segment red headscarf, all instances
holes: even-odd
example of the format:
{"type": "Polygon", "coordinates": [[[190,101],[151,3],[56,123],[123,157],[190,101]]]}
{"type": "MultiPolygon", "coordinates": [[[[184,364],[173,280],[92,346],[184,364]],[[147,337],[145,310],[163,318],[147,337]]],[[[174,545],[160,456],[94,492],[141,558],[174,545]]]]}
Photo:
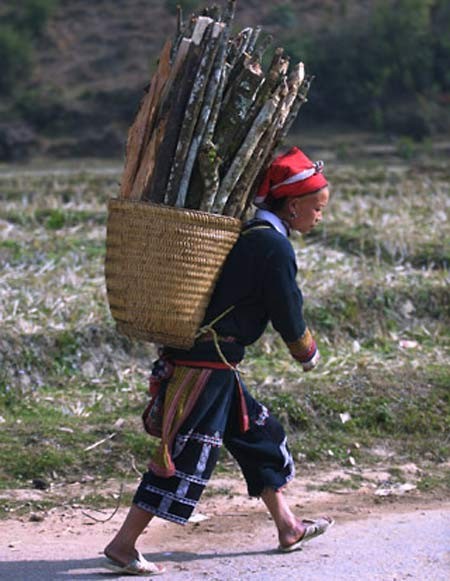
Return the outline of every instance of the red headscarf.
{"type": "Polygon", "coordinates": [[[319,190],[328,185],[327,181],[322,173],[323,165],[323,161],[313,162],[297,147],[292,147],[288,152],[277,157],[268,168],[263,181],[254,200],[255,205],[260,205],[265,201],[267,196],[277,199],[287,197],[295,197],[305,195],[319,190]]]}

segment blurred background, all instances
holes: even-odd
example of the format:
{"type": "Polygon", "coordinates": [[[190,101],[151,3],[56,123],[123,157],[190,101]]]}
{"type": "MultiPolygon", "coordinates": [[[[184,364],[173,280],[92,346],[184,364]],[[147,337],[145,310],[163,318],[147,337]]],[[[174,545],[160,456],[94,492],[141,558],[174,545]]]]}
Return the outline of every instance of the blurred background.
{"type": "MultiPolygon", "coordinates": [[[[38,156],[57,158],[91,157],[110,158],[122,156],[127,129],[131,122],[145,86],[149,81],[163,43],[176,30],[176,5],[181,4],[185,17],[208,4],[202,0],[24,0],[19,2],[0,0],[0,161],[24,160],[38,156]]],[[[293,130],[318,134],[348,136],[349,145],[369,139],[373,143],[400,143],[407,149],[417,143],[444,141],[450,129],[450,0],[269,0],[238,0],[235,25],[237,31],[244,27],[261,25],[264,33],[274,35],[274,46],[283,46],[294,61],[303,60],[308,73],[315,77],[310,93],[310,100],[293,130]]],[[[216,3],[223,7],[225,0],[216,3]]]]}

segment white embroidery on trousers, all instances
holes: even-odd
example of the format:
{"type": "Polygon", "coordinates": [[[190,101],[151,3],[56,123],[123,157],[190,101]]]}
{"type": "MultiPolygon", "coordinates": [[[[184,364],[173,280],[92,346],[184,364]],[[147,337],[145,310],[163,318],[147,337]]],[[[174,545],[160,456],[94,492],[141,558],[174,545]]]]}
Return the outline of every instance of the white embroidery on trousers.
{"type": "Polygon", "coordinates": [[[254,421],[255,424],[260,426],[264,426],[269,416],[269,412],[267,408],[264,405],[260,404],[260,412],[258,416],[254,421]]]}
{"type": "Polygon", "coordinates": [[[287,445],[287,437],[285,437],[283,441],[281,443],[279,447],[284,459],[284,463],[283,468],[284,468],[288,466],[293,466],[293,460],[291,455],[288,450],[287,445]]]}
{"type": "Polygon", "coordinates": [[[178,435],[176,436],[173,448],[172,454],[172,458],[174,459],[181,454],[181,453],[185,447],[189,440],[194,429],[190,429],[188,433],[182,436],[178,435]]]}
{"type": "Polygon", "coordinates": [[[202,477],[203,474],[206,468],[207,461],[208,461],[212,446],[209,444],[203,444],[202,448],[198,462],[195,471],[194,475],[197,477],[202,477]]]}
{"type": "Polygon", "coordinates": [[[181,479],[176,491],[176,496],[182,497],[184,498],[187,494],[190,484],[189,480],[181,479]]]}
{"type": "MultiPolygon", "coordinates": [[[[211,445],[207,444],[203,444],[202,448],[198,462],[195,471],[194,475],[197,477],[201,477],[204,473],[211,449],[211,445]]],[[[176,491],[176,496],[184,498],[186,496],[189,489],[190,483],[187,479],[181,479],[176,491]]]]}
{"type": "MultiPolygon", "coordinates": [[[[179,484],[175,493],[171,493],[161,490],[162,498],[158,508],[162,512],[169,513],[172,502],[180,502],[184,504],[195,507],[197,501],[186,498],[186,494],[188,490],[189,486],[189,481],[182,480],[179,484]]],[[[146,487],[149,491],[154,487],[146,487]]],[[[155,492],[157,490],[155,487],[155,492]]]]}
{"type": "MultiPolygon", "coordinates": [[[[194,476],[198,478],[201,478],[206,468],[207,463],[209,458],[212,446],[209,444],[203,444],[198,461],[195,469],[194,476]]],[[[185,498],[189,488],[190,484],[189,480],[182,479],[179,484],[175,493],[176,496],[180,498],[185,498]]],[[[163,512],[169,512],[170,506],[173,499],[166,496],[160,501],[159,510],[163,512]]]]}
{"type": "MultiPolygon", "coordinates": [[[[211,449],[211,445],[207,444],[203,444],[202,448],[198,462],[195,471],[194,475],[197,477],[201,477],[205,471],[207,462],[210,454],[211,449]]],[[[190,486],[190,482],[185,479],[181,479],[179,484],[175,493],[177,497],[184,498],[187,494],[190,486]]]]}
{"type": "Polygon", "coordinates": [[[161,512],[165,513],[169,512],[170,507],[172,503],[172,498],[171,498],[167,496],[163,496],[160,503],[158,508],[161,512]]]}

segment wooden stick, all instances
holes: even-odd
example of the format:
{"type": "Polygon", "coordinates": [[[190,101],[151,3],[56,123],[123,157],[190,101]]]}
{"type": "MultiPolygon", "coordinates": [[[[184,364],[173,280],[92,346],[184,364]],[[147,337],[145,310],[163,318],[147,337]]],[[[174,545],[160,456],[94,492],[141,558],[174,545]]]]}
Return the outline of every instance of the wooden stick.
{"type": "Polygon", "coordinates": [[[301,107],[307,102],[307,96],[312,82],[314,78],[313,76],[308,76],[304,78],[304,79],[299,88],[297,96],[289,112],[283,127],[279,135],[276,140],[278,144],[283,140],[288,133],[292,125],[297,117],[301,107]]]}
{"type": "Polygon", "coordinates": [[[219,156],[223,159],[222,172],[226,173],[232,162],[233,158],[252,124],[254,116],[249,115],[264,79],[260,64],[247,57],[245,65],[240,74],[236,79],[224,100],[219,116],[214,135],[214,140],[219,156]]]}
{"type": "MultiPolygon", "coordinates": [[[[234,145],[234,149],[224,150],[221,146],[220,140],[221,136],[218,128],[216,131],[215,139],[219,146],[218,150],[220,155],[224,161],[220,171],[222,175],[228,170],[237,149],[244,140],[249,128],[266,102],[270,99],[273,93],[285,78],[289,63],[285,57],[283,49],[279,48],[275,52],[267,75],[262,81],[257,90],[252,97],[249,109],[244,111],[245,115],[245,122],[241,119],[236,128],[235,134],[230,134],[234,141],[231,145],[234,145]]],[[[227,127],[226,130],[222,129],[222,134],[229,137],[228,134],[229,129],[227,127]]],[[[227,112],[225,118],[229,118],[231,113],[227,112]]],[[[257,62],[251,59],[252,63],[257,62]]]]}
{"type": "Polygon", "coordinates": [[[230,202],[224,210],[227,214],[242,219],[246,209],[253,199],[255,191],[258,187],[268,165],[267,161],[273,151],[273,142],[274,136],[277,130],[277,124],[273,123],[267,130],[261,139],[257,149],[252,157],[252,162],[242,175],[233,192],[230,202]]]}
{"type": "MultiPolygon", "coordinates": [[[[160,133],[159,142],[154,150],[156,155],[153,171],[143,190],[142,199],[158,203],[163,202],[174,156],[176,149],[179,135],[192,86],[201,58],[201,47],[190,41],[188,52],[185,60],[167,96],[166,100],[168,107],[160,119],[160,124],[165,128],[160,133]]],[[[171,200],[172,205],[176,200],[171,200]]]]}
{"type": "Polygon", "coordinates": [[[238,34],[230,45],[230,49],[228,57],[228,62],[234,67],[248,47],[251,36],[252,36],[253,30],[251,27],[246,27],[238,33],[238,34]]]}
{"type": "Polygon", "coordinates": [[[160,119],[152,134],[152,138],[147,146],[144,157],[143,157],[133,191],[133,199],[139,199],[158,203],[162,201],[162,196],[157,194],[151,195],[150,187],[155,174],[155,168],[159,160],[159,156],[162,151],[162,145],[166,132],[168,121],[168,116],[160,119]]]}
{"type": "Polygon", "coordinates": [[[217,65],[215,72],[219,77],[219,81],[214,103],[211,112],[205,132],[204,139],[205,143],[212,141],[214,132],[218,118],[221,105],[229,72],[229,68],[226,64],[226,61],[232,23],[234,18],[236,0],[228,0],[227,9],[224,18],[224,23],[225,25],[222,44],[219,50],[219,53],[217,65]]]}
{"type": "Polygon", "coordinates": [[[285,125],[288,117],[297,98],[300,87],[305,77],[304,66],[302,62],[299,62],[293,69],[288,80],[288,91],[282,103],[279,120],[278,124],[279,128],[275,137],[276,144],[287,134],[288,128],[285,132],[285,125]]]}
{"type": "Polygon", "coordinates": [[[199,17],[199,21],[196,26],[197,30],[201,25],[203,36],[202,37],[203,42],[198,42],[198,36],[196,42],[199,52],[199,60],[198,65],[192,75],[192,79],[190,83],[189,92],[180,121],[180,125],[176,145],[170,165],[170,169],[165,190],[164,204],[172,205],[176,205],[179,183],[181,177],[193,130],[195,126],[205,86],[206,76],[211,63],[208,57],[211,44],[211,36],[213,27],[212,20],[207,17],[199,17]],[[208,21],[208,25],[205,29],[202,24],[208,21]]]}
{"type": "Polygon", "coordinates": [[[274,149],[273,141],[278,131],[283,110],[283,103],[288,93],[288,86],[286,81],[280,88],[280,98],[277,109],[274,114],[272,121],[262,136],[245,170],[241,175],[227,202],[223,213],[240,218],[243,213],[250,195],[253,190],[254,183],[261,171],[266,165],[266,161],[274,149]]]}
{"type": "Polygon", "coordinates": [[[177,5],[176,9],[177,11],[177,27],[176,34],[171,53],[171,63],[175,59],[180,45],[183,38],[185,34],[185,26],[183,20],[183,14],[181,5],[177,5]]]}
{"type": "Polygon", "coordinates": [[[258,40],[262,30],[260,26],[257,26],[252,32],[250,36],[246,50],[247,54],[253,54],[254,51],[258,40]]]}
{"type": "MultiPolygon", "coordinates": [[[[289,59],[285,58],[283,48],[277,48],[274,53],[270,67],[266,76],[264,85],[258,98],[260,102],[264,102],[279,84],[283,80],[284,76],[287,72],[289,65],[289,59]]],[[[260,103],[255,103],[255,108],[259,108],[260,103]]]]}
{"type": "MultiPolygon", "coordinates": [[[[150,190],[157,162],[161,162],[160,154],[160,150],[165,134],[166,127],[173,102],[171,95],[176,91],[182,75],[183,75],[191,45],[191,39],[183,39],[178,50],[170,75],[164,87],[160,100],[152,133],[144,152],[136,178],[133,187],[132,195],[133,199],[137,199],[150,200],[150,190]]],[[[161,196],[157,195],[152,201],[156,202],[161,201],[161,196]]]]}
{"type": "MultiPolygon", "coordinates": [[[[263,81],[257,93],[250,109],[247,115],[247,124],[252,123],[255,118],[264,104],[271,96],[276,89],[283,81],[289,65],[288,59],[284,58],[284,50],[280,48],[275,51],[267,76],[263,78],[263,81]]],[[[242,124],[240,130],[240,134],[237,138],[242,140],[246,131],[246,126],[242,124]]]]}
{"type": "MultiPolygon", "coordinates": [[[[220,73],[217,69],[221,62],[220,47],[224,40],[224,23],[215,23],[213,28],[212,37],[217,39],[217,45],[215,49],[215,60],[210,74],[203,101],[194,132],[192,137],[178,189],[178,194],[177,205],[184,206],[187,201],[188,190],[196,158],[201,146],[207,127],[208,122],[220,83],[220,73]]],[[[214,186],[216,180],[210,179],[209,172],[207,179],[211,186],[214,186]]],[[[207,151],[211,152],[210,146],[207,151]]],[[[210,55],[213,57],[213,50],[210,55]]]]}
{"type": "MultiPolygon", "coordinates": [[[[223,25],[218,23],[210,24],[204,43],[204,51],[185,111],[183,124],[180,131],[178,142],[167,186],[166,199],[169,201],[174,200],[176,206],[183,207],[185,202],[188,185],[193,165],[203,134],[203,130],[207,120],[202,125],[197,140],[192,144],[194,133],[202,108],[204,96],[208,87],[208,81],[218,48],[223,25]],[[190,158],[189,153],[192,148],[190,158]]],[[[214,94],[209,101],[212,102],[214,94]]]]}
{"type": "MultiPolygon", "coordinates": [[[[288,90],[285,97],[282,101],[279,109],[277,122],[271,125],[261,140],[257,150],[252,158],[252,166],[246,169],[246,170],[236,187],[236,192],[233,197],[239,202],[236,202],[228,208],[229,213],[237,218],[243,219],[257,191],[266,171],[272,160],[277,147],[289,130],[286,126],[292,114],[293,100],[295,105],[299,99],[298,91],[304,81],[304,70],[303,63],[299,63],[292,72],[289,79],[288,90]]],[[[303,102],[302,97],[299,101],[303,102]]],[[[305,87],[306,92],[309,90],[305,87]]],[[[295,119],[296,113],[293,114],[295,119]]]]}
{"type": "Polygon", "coordinates": [[[212,212],[221,213],[230,194],[257,146],[259,140],[271,122],[280,100],[280,95],[278,90],[270,100],[264,104],[254,122],[233,161],[229,170],[222,180],[219,190],[214,201],[212,212]]]}
{"type": "Polygon", "coordinates": [[[114,438],[117,434],[118,433],[114,432],[104,438],[85,448],[84,449],[85,452],[94,449],[99,446],[114,438]]]}
{"type": "Polygon", "coordinates": [[[171,42],[167,41],[164,46],[160,56],[157,70],[152,79],[149,90],[143,98],[139,109],[135,119],[129,130],[126,149],[126,160],[121,182],[120,196],[123,198],[139,199],[132,195],[133,187],[146,144],[154,124],[158,102],[163,87],[169,77],[170,69],[169,61],[170,61],[171,42]]]}
{"type": "Polygon", "coordinates": [[[193,43],[197,46],[201,44],[204,37],[206,31],[210,26],[213,22],[212,18],[200,16],[197,20],[192,35],[191,39],[193,43]]]}
{"type": "Polygon", "coordinates": [[[217,154],[217,150],[212,142],[207,142],[203,144],[198,156],[199,168],[199,172],[203,182],[202,185],[203,195],[198,206],[200,210],[210,212],[217,192],[220,184],[219,171],[221,160],[217,154]]]}
{"type": "MultiPolygon", "coordinates": [[[[230,33],[231,23],[234,13],[235,0],[229,0],[227,10],[224,16],[224,28],[216,58],[211,74],[203,113],[206,113],[210,96],[215,91],[211,105],[211,109],[203,135],[202,142],[199,147],[199,151],[211,152],[212,136],[217,120],[219,107],[222,99],[224,84],[225,68],[224,70],[228,44],[230,33]]],[[[218,183],[215,179],[211,179],[210,174],[214,174],[220,164],[220,158],[215,154],[213,155],[215,168],[207,168],[206,160],[210,157],[204,153],[202,163],[197,159],[194,163],[185,203],[185,207],[193,208],[195,209],[199,208],[204,194],[215,196],[217,189],[211,192],[209,188],[213,187],[218,188],[218,183]],[[209,183],[207,191],[205,184],[209,183]]]]}

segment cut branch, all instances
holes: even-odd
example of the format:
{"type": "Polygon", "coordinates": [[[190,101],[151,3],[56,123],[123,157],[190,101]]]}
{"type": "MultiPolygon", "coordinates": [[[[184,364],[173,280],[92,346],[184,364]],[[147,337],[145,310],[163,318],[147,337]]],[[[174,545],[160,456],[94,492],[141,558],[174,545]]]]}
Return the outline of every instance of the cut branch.
{"type": "Polygon", "coordinates": [[[276,111],[280,100],[279,92],[276,92],[270,100],[265,103],[255,120],[237,154],[234,159],[228,172],[223,178],[212,209],[213,212],[221,213],[230,194],[252,155],[257,145],[259,140],[269,126],[276,111]]]}
{"type": "Polygon", "coordinates": [[[181,8],[177,12],[177,29],[172,48],[166,42],[148,92],[144,97],[128,136],[126,161],[121,188],[121,196],[133,199],[139,199],[242,217],[251,202],[252,196],[274,154],[276,148],[286,136],[304,102],[312,79],[304,77],[304,66],[300,62],[288,75],[289,61],[282,48],[277,48],[265,73],[261,64],[265,52],[272,41],[271,35],[262,35],[260,27],[244,29],[231,40],[230,36],[235,8],[235,0],[228,1],[222,22],[219,8],[213,7],[183,22],[181,8]]]}
{"type": "Polygon", "coordinates": [[[132,194],[134,182],[139,169],[140,164],[145,148],[154,125],[155,115],[163,86],[167,80],[170,72],[170,67],[169,62],[170,58],[171,42],[167,41],[164,46],[160,57],[157,70],[152,79],[149,90],[142,99],[138,113],[129,131],[126,149],[126,158],[124,170],[121,182],[120,196],[124,198],[128,198],[132,197],[137,200],[132,194]]]}
{"type": "Polygon", "coordinates": [[[299,88],[297,96],[293,104],[292,105],[280,134],[277,136],[276,143],[280,143],[285,137],[288,133],[294,122],[297,117],[301,107],[307,102],[307,96],[312,82],[314,78],[313,76],[308,76],[304,78],[304,79],[299,88]]]}
{"type": "MultiPolygon", "coordinates": [[[[188,102],[185,109],[183,124],[180,131],[178,142],[168,182],[166,195],[168,200],[175,200],[175,205],[182,207],[184,204],[192,168],[197,150],[202,138],[205,122],[200,129],[201,133],[198,137],[195,151],[191,155],[191,159],[187,160],[196,125],[202,109],[203,98],[208,87],[208,81],[218,47],[222,29],[222,25],[216,23],[209,28],[205,39],[203,55],[198,69],[188,102]],[[184,184],[180,191],[180,183],[184,184]]],[[[213,94],[209,100],[213,101],[213,94]]]]}
{"type": "Polygon", "coordinates": [[[218,52],[218,59],[217,66],[214,73],[218,79],[218,85],[214,102],[205,132],[204,138],[205,142],[212,141],[213,136],[217,122],[222,101],[229,72],[229,68],[226,63],[227,54],[231,31],[231,28],[235,12],[235,4],[236,0],[228,0],[227,9],[224,18],[225,25],[222,44],[218,52]]]}
{"type": "MultiPolygon", "coordinates": [[[[188,39],[184,39],[181,43],[170,75],[163,89],[158,109],[156,118],[150,140],[146,147],[134,185],[132,195],[133,199],[139,199],[150,200],[150,188],[154,178],[155,168],[157,161],[162,162],[159,154],[165,134],[173,99],[171,97],[180,83],[183,74],[183,70],[187,65],[188,58],[191,48],[191,41],[188,39]]],[[[155,198],[151,200],[157,202],[162,200],[160,195],[155,195],[155,198]]]]}
{"type": "Polygon", "coordinates": [[[262,29],[258,26],[253,30],[250,36],[247,47],[246,48],[246,52],[249,54],[253,54],[254,51],[262,29]]]}
{"type": "Polygon", "coordinates": [[[157,154],[152,175],[144,189],[142,198],[150,201],[159,202],[163,201],[170,172],[186,107],[201,57],[201,48],[191,41],[185,60],[176,77],[167,97],[167,111],[161,116],[160,123],[164,130],[155,149],[157,154]]]}
{"type": "Polygon", "coordinates": [[[279,128],[282,111],[283,103],[288,91],[288,87],[285,82],[279,89],[280,97],[276,111],[274,113],[272,121],[260,139],[254,152],[249,161],[245,170],[241,175],[227,202],[223,213],[229,215],[237,217],[241,217],[244,211],[255,182],[273,151],[275,136],[279,128]]]}
{"type": "Polygon", "coordinates": [[[178,197],[177,204],[181,205],[185,205],[189,186],[195,162],[207,129],[207,125],[210,118],[213,106],[216,98],[220,83],[220,74],[221,54],[220,50],[224,42],[224,23],[215,23],[212,36],[217,35],[217,44],[214,64],[211,71],[201,109],[191,142],[178,189],[178,197]]]}
{"type": "Polygon", "coordinates": [[[221,110],[215,132],[214,137],[218,153],[223,160],[223,172],[227,171],[247,132],[253,121],[252,116],[249,116],[249,111],[251,110],[263,81],[263,74],[259,63],[253,61],[247,56],[246,62],[239,76],[228,92],[221,110]]]}
{"type": "Polygon", "coordinates": [[[221,160],[217,153],[215,146],[212,142],[208,142],[203,145],[198,157],[199,167],[199,171],[202,181],[202,185],[203,195],[199,205],[199,209],[207,212],[211,211],[212,205],[220,185],[219,170],[221,160]]]}

